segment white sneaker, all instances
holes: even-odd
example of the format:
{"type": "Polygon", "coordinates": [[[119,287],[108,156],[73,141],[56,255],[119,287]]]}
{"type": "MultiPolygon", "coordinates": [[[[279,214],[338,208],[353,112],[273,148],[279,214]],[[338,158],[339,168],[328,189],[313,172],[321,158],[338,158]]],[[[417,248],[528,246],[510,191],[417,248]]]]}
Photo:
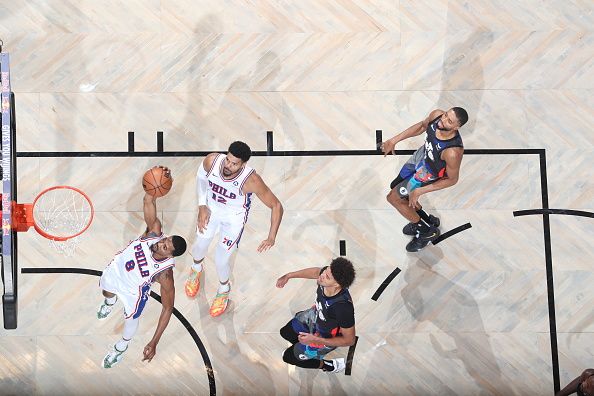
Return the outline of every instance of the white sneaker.
{"type": "Polygon", "coordinates": [[[123,358],[123,353],[127,350],[128,346],[126,346],[126,350],[122,351],[117,350],[116,346],[114,345],[112,349],[104,358],[102,362],[102,367],[105,368],[111,368],[120,362],[123,358]]]}
{"type": "Polygon", "coordinates": [[[107,318],[107,317],[111,312],[113,308],[113,307],[117,301],[117,297],[116,295],[116,300],[113,305],[108,304],[106,299],[104,299],[104,301],[97,312],[97,317],[99,320],[103,320],[107,318]]]}
{"type": "Polygon", "coordinates": [[[330,372],[337,373],[343,371],[346,367],[345,359],[343,358],[336,358],[338,359],[333,359],[331,360],[334,367],[334,368],[335,369],[330,372]]]}

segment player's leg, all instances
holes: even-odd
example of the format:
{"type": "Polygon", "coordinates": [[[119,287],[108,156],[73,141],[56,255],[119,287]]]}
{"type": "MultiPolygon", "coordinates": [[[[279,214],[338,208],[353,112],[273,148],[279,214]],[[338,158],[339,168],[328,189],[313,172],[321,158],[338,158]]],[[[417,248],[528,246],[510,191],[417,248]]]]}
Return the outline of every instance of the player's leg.
{"type": "Polygon", "coordinates": [[[117,295],[113,293],[109,292],[105,290],[102,290],[102,293],[105,298],[103,302],[99,308],[97,312],[97,319],[101,320],[105,319],[111,312],[114,306],[117,301],[117,295]]]}
{"type": "Polygon", "coordinates": [[[104,358],[102,364],[103,368],[111,368],[117,364],[123,359],[123,354],[128,350],[128,345],[132,338],[135,334],[138,328],[139,322],[138,316],[137,318],[132,317],[125,319],[123,335],[121,339],[116,343],[114,344],[112,349],[104,358]]]}
{"type": "Polygon", "coordinates": [[[216,247],[215,256],[215,261],[219,283],[216,295],[210,310],[211,316],[215,317],[221,315],[226,309],[228,302],[230,290],[231,257],[238,248],[242,233],[243,234],[245,215],[228,215],[226,219],[221,223],[219,240],[216,247]]]}
{"type": "Polygon", "coordinates": [[[425,213],[419,205],[415,208],[409,207],[408,194],[415,189],[423,185],[422,183],[415,179],[414,175],[407,177],[410,173],[401,171],[400,175],[390,184],[391,190],[386,199],[410,222],[403,229],[403,233],[407,235],[414,236],[413,240],[407,245],[406,250],[410,252],[415,252],[420,250],[430,242],[438,237],[440,233],[438,228],[440,224],[439,219],[435,217],[432,218],[425,213]]]}
{"type": "Polygon", "coordinates": [[[220,217],[212,210],[208,225],[207,225],[202,234],[196,229],[196,238],[192,247],[191,254],[193,258],[193,263],[190,269],[190,273],[185,283],[185,292],[188,297],[192,297],[196,296],[200,288],[200,278],[203,271],[203,262],[208,250],[208,248],[218,229],[220,221],[220,217]]]}
{"type": "Polygon", "coordinates": [[[114,293],[107,290],[117,290],[117,280],[113,271],[112,263],[103,271],[103,272],[101,277],[99,281],[99,285],[102,290],[102,294],[104,297],[103,301],[97,312],[97,318],[100,320],[106,319],[113,309],[113,307],[117,301],[117,295],[114,293]]]}
{"type": "Polygon", "coordinates": [[[140,291],[124,293],[124,292],[119,293],[122,302],[124,306],[125,320],[122,338],[112,346],[112,348],[104,358],[102,364],[103,368],[110,368],[119,363],[123,358],[123,354],[128,349],[128,345],[138,328],[139,322],[139,318],[145,307],[148,301],[150,293],[150,285],[144,285],[140,291]]]}
{"type": "Polygon", "coordinates": [[[290,320],[284,327],[280,329],[280,335],[286,340],[292,344],[294,344],[298,342],[298,335],[293,328],[292,324],[293,320],[290,320]]]}
{"type": "Polygon", "coordinates": [[[303,345],[297,342],[285,350],[283,354],[283,360],[288,364],[294,365],[298,367],[310,369],[321,369],[327,372],[339,372],[345,369],[346,366],[344,358],[340,358],[328,360],[323,358],[325,354],[321,355],[316,358],[308,358],[303,352],[303,345]]]}

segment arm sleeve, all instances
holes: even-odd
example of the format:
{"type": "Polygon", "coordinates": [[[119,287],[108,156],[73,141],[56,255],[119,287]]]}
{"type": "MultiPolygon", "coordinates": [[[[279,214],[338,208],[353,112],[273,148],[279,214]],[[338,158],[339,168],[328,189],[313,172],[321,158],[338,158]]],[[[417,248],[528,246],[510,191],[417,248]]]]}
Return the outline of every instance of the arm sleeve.
{"type": "Polygon", "coordinates": [[[198,204],[200,206],[207,204],[207,173],[203,166],[204,162],[202,162],[198,169],[197,176],[197,190],[196,188],[198,204]]]}
{"type": "Polygon", "coordinates": [[[354,326],[355,324],[354,309],[353,304],[349,302],[339,303],[335,304],[331,307],[334,311],[338,325],[342,328],[349,328],[354,326]]]}

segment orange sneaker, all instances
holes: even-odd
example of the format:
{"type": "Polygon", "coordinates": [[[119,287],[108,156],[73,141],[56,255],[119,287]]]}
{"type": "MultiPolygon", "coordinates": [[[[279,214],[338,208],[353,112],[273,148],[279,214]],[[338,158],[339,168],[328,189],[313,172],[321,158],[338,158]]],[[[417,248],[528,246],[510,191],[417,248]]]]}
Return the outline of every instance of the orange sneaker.
{"type": "Polygon", "coordinates": [[[227,307],[229,298],[229,294],[230,290],[223,293],[217,293],[215,298],[210,308],[210,314],[213,318],[219,316],[224,313],[227,307]]]}
{"type": "Polygon", "coordinates": [[[185,292],[188,297],[195,297],[200,289],[200,278],[202,271],[197,271],[191,267],[191,271],[185,283],[185,292]]]}

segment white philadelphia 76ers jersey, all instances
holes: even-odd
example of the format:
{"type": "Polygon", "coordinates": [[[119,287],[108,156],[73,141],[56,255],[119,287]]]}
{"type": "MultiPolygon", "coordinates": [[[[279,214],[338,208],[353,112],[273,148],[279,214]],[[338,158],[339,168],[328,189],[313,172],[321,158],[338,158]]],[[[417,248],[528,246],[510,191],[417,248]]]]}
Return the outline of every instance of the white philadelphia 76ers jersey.
{"type": "Polygon", "coordinates": [[[155,236],[140,237],[134,240],[123,250],[116,255],[110,265],[115,267],[114,269],[117,274],[119,284],[129,290],[136,290],[143,285],[149,285],[153,282],[156,275],[166,270],[175,266],[175,262],[173,258],[166,258],[162,260],[158,260],[154,258],[150,247],[162,239],[163,235],[155,236]]]}
{"type": "Polygon", "coordinates": [[[233,214],[238,214],[243,213],[247,217],[251,203],[251,193],[244,194],[242,190],[244,184],[247,178],[254,172],[253,168],[244,165],[244,167],[236,176],[231,179],[226,179],[223,174],[224,160],[226,156],[222,154],[218,154],[212,164],[211,168],[206,170],[208,183],[207,196],[207,206],[212,209],[220,209],[231,212],[233,214]]]}

